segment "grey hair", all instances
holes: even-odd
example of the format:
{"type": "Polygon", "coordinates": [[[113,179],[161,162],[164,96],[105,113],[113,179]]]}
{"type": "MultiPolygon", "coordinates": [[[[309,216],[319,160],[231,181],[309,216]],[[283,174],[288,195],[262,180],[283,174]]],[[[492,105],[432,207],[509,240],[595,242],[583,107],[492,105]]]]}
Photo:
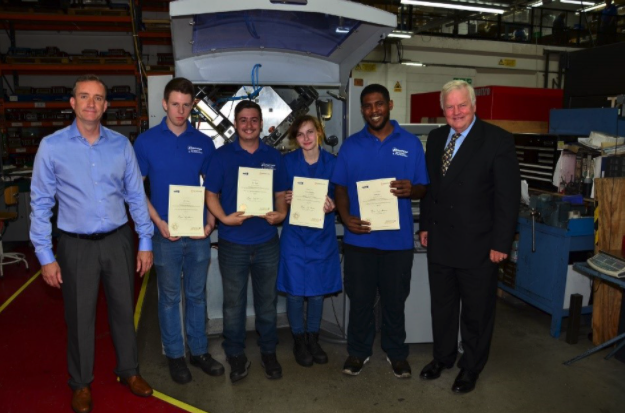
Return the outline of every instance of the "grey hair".
{"type": "Polygon", "coordinates": [[[455,90],[465,89],[468,91],[472,106],[475,106],[476,100],[475,92],[472,86],[463,80],[453,80],[446,83],[442,88],[440,95],[440,101],[441,109],[444,110],[444,105],[445,99],[449,93],[455,90]]]}

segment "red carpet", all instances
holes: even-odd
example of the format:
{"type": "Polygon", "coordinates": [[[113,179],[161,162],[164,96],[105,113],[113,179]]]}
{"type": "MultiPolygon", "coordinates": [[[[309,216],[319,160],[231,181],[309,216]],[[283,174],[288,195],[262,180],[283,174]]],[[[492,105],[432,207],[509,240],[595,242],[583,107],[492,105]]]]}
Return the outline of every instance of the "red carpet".
{"type": "MultiPolygon", "coordinates": [[[[71,412],[71,391],[67,384],[66,351],[66,332],[61,291],[48,286],[39,276],[0,313],[0,413],[44,412],[48,413],[71,412]]],[[[105,299],[101,288],[97,311],[96,336],[95,380],[92,384],[93,413],[148,412],[179,412],[184,411],[155,398],[140,398],[131,394],[126,387],[118,383],[113,372],[116,363],[115,354],[108,327],[105,299]]],[[[31,250],[25,250],[32,268],[26,273],[23,266],[9,265],[4,267],[5,275],[0,281],[0,307],[40,269],[31,250]]],[[[136,293],[140,288],[140,279],[137,278],[136,293]]]]}

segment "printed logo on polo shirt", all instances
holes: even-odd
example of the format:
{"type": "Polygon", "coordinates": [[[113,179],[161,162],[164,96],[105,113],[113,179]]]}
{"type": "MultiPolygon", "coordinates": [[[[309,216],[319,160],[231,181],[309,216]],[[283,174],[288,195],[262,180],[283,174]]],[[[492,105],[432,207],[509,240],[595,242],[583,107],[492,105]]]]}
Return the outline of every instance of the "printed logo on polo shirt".
{"type": "Polygon", "coordinates": [[[408,151],[406,150],[395,148],[392,149],[392,154],[396,156],[407,157],[408,157],[408,151]]]}
{"type": "Polygon", "coordinates": [[[276,169],[276,165],[274,164],[262,163],[261,166],[261,168],[266,169],[270,169],[274,170],[276,169]]]}
{"type": "Polygon", "coordinates": [[[202,148],[200,147],[188,146],[188,153],[202,154],[203,152],[202,148]]]}

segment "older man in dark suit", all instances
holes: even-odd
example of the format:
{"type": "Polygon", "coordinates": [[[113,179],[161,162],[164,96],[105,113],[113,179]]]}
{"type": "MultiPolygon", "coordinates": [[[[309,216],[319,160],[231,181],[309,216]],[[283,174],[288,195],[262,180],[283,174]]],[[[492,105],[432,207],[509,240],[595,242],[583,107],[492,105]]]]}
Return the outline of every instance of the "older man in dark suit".
{"type": "Polygon", "coordinates": [[[440,100],[448,125],[432,131],[427,140],[426,161],[431,184],[421,206],[420,241],[427,248],[434,344],[434,359],[422,370],[420,377],[427,380],[438,379],[442,370],[452,368],[457,358],[457,340],[459,323],[464,353],[457,364],[461,369],[451,389],[457,393],[466,393],[473,390],[480,373],[487,362],[494,323],[498,264],[507,258],[515,229],[520,196],[520,175],[512,135],[475,117],[476,106],[474,89],[464,81],[451,81],[444,85],[440,100]]]}

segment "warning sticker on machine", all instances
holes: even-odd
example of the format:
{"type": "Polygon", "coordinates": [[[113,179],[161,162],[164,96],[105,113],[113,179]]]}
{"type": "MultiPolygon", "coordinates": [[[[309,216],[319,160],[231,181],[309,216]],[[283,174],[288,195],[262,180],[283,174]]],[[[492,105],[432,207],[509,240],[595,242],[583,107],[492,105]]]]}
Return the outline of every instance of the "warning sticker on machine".
{"type": "Polygon", "coordinates": [[[516,67],[516,59],[500,59],[498,65],[502,66],[511,67],[516,67]]]}

